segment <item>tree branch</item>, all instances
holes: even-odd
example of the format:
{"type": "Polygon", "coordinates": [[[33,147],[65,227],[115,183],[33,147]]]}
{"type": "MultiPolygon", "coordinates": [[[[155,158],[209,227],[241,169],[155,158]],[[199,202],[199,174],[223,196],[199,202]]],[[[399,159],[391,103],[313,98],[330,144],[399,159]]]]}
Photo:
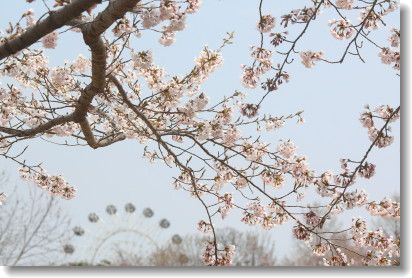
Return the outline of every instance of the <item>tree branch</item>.
{"type": "Polygon", "coordinates": [[[87,119],[86,118],[80,122],[79,123],[81,127],[83,133],[85,137],[85,139],[89,146],[95,149],[108,146],[116,142],[124,140],[126,138],[124,134],[123,133],[115,134],[112,136],[104,138],[98,141],[96,141],[95,136],[94,138],[93,132],[87,119]]]}
{"type": "Polygon", "coordinates": [[[129,11],[135,7],[140,0],[118,0],[110,2],[107,8],[100,13],[99,14],[94,21],[85,23],[80,20],[76,20],[67,23],[73,26],[77,26],[82,30],[84,42],[90,47],[92,55],[92,81],[90,85],[85,88],[78,101],[74,117],[75,117],[75,121],[79,122],[83,121],[87,113],[87,110],[95,95],[104,92],[106,73],[106,47],[100,36],[107,29],[117,20],[121,18],[129,11]]]}
{"type": "Polygon", "coordinates": [[[3,127],[0,126],[0,132],[3,132],[12,135],[20,137],[31,137],[36,135],[37,134],[45,132],[54,127],[58,125],[61,125],[71,121],[73,121],[73,114],[69,114],[71,115],[63,116],[59,117],[51,120],[46,123],[43,124],[31,129],[21,130],[11,128],[3,127]]]}
{"type": "Polygon", "coordinates": [[[79,16],[94,5],[101,2],[101,0],[75,0],[68,4],[62,8],[55,11],[51,11],[47,18],[39,22],[25,31],[24,33],[17,37],[0,45],[0,60],[1,60],[22,50],[30,46],[46,35],[63,26],[69,21],[79,16]]]}

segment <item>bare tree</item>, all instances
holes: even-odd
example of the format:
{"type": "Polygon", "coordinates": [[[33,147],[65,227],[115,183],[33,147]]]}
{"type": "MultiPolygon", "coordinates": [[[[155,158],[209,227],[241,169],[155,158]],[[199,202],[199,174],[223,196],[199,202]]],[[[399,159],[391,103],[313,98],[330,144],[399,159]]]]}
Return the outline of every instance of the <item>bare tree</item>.
{"type": "Polygon", "coordinates": [[[68,217],[59,206],[59,200],[36,188],[29,187],[27,194],[21,193],[22,189],[16,187],[0,210],[0,264],[10,266],[35,265],[47,265],[60,264],[63,254],[63,246],[70,237],[70,232],[69,227],[70,221],[68,217]]]}
{"type": "MultiPolygon", "coordinates": [[[[117,256],[110,265],[132,266],[136,265],[169,266],[200,266],[204,265],[202,259],[202,250],[207,238],[203,235],[188,235],[181,237],[177,235],[172,237],[172,241],[162,246],[147,257],[142,256],[137,253],[124,252],[124,250],[117,250],[117,256]]],[[[276,264],[275,253],[275,241],[267,234],[263,234],[259,232],[244,232],[231,228],[217,230],[218,241],[224,244],[231,244],[236,246],[236,253],[233,259],[233,265],[238,266],[273,266],[276,264]]]]}

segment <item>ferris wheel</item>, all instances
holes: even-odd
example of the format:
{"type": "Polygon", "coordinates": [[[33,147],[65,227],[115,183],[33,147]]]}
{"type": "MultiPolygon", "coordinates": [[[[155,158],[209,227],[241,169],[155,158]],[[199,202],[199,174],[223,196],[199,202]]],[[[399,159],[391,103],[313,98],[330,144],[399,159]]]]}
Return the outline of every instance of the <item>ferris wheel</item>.
{"type": "Polygon", "coordinates": [[[63,251],[66,256],[66,264],[80,263],[89,265],[106,264],[110,264],[116,255],[123,254],[138,256],[144,258],[156,251],[165,243],[169,242],[178,245],[182,242],[182,238],[177,234],[172,234],[169,229],[171,224],[166,218],[156,218],[154,212],[151,208],[144,208],[141,212],[137,211],[135,205],[131,203],[126,203],[122,209],[118,209],[114,204],[107,205],[103,215],[92,212],[87,215],[88,225],[72,227],[73,237],[72,242],[64,244],[63,251]]]}

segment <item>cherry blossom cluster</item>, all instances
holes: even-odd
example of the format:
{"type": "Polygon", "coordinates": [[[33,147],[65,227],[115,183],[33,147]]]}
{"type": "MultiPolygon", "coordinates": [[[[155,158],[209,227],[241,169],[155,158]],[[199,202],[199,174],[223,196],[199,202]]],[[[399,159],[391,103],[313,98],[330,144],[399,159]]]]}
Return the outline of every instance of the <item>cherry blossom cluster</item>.
{"type": "Polygon", "coordinates": [[[352,9],[353,4],[353,0],[336,0],[336,6],[340,9],[344,9],[348,10],[352,9]]]}
{"type": "Polygon", "coordinates": [[[336,248],[335,251],[335,255],[333,255],[329,258],[323,258],[323,262],[325,266],[349,266],[353,264],[353,259],[348,259],[347,255],[343,252],[341,248],[336,248]]]}
{"type": "Polygon", "coordinates": [[[267,33],[271,31],[275,26],[275,18],[271,15],[262,15],[257,25],[257,29],[261,32],[263,33],[267,33]]]}
{"type": "Polygon", "coordinates": [[[321,52],[317,52],[307,51],[305,52],[300,52],[301,61],[303,65],[307,68],[311,68],[315,66],[316,64],[314,63],[322,59],[323,55],[323,53],[321,52]]]}
{"type": "Polygon", "coordinates": [[[0,195],[0,206],[4,204],[6,201],[6,196],[4,192],[1,192],[0,195]]]}
{"type": "Polygon", "coordinates": [[[269,230],[273,228],[277,225],[281,225],[287,222],[290,217],[287,211],[283,207],[284,203],[282,200],[279,204],[275,202],[270,203],[266,207],[262,206],[261,202],[255,201],[248,204],[247,208],[244,210],[243,215],[244,215],[241,221],[249,225],[261,225],[263,229],[269,230]]]}
{"type": "Polygon", "coordinates": [[[394,255],[399,256],[399,246],[395,239],[391,236],[386,235],[382,229],[377,229],[373,231],[368,231],[365,221],[359,218],[354,218],[352,222],[352,237],[354,242],[357,246],[367,249],[366,254],[363,259],[363,263],[366,265],[371,265],[384,266],[391,265],[391,259],[394,255]]]}
{"type": "Polygon", "coordinates": [[[234,206],[233,201],[233,197],[231,193],[225,193],[223,196],[219,197],[219,199],[222,204],[219,208],[219,211],[223,219],[225,218],[228,213],[234,206]]]}
{"type": "Polygon", "coordinates": [[[389,47],[383,47],[379,53],[379,57],[381,58],[382,63],[390,65],[392,65],[395,70],[400,71],[400,60],[401,62],[400,53],[400,30],[396,29],[392,29],[392,35],[388,38],[390,45],[389,47]]]}
{"type": "Polygon", "coordinates": [[[32,182],[37,185],[44,190],[48,191],[51,195],[63,197],[63,198],[68,200],[74,198],[76,192],[75,188],[69,185],[62,176],[55,176],[47,174],[43,169],[39,168],[35,170],[35,169],[25,166],[24,166],[19,170],[21,178],[27,181],[32,182]]]}
{"type": "Polygon", "coordinates": [[[377,147],[382,148],[391,145],[394,139],[392,135],[390,135],[391,128],[389,124],[394,122],[399,119],[400,115],[400,107],[396,108],[393,108],[388,105],[382,105],[372,110],[371,110],[369,106],[365,106],[365,111],[361,115],[360,120],[363,127],[367,128],[369,137],[370,139],[377,147]],[[379,130],[375,125],[375,121],[384,121],[385,125],[379,130]]]}
{"type": "Polygon", "coordinates": [[[202,254],[202,259],[205,264],[211,266],[224,266],[231,265],[232,263],[233,258],[235,250],[235,246],[233,245],[228,245],[223,248],[224,249],[218,250],[217,250],[216,249],[213,242],[207,242],[205,246],[205,250],[202,254]],[[217,251],[217,256],[216,255],[216,251],[217,251]]]}
{"type": "Polygon", "coordinates": [[[347,20],[342,19],[338,20],[330,20],[329,23],[330,27],[331,25],[331,29],[330,31],[333,37],[334,37],[339,40],[348,39],[350,39],[353,35],[355,31],[355,30],[352,26],[352,24],[347,20]]]}
{"type": "Polygon", "coordinates": [[[56,48],[57,45],[58,35],[56,31],[53,32],[43,37],[42,42],[43,47],[46,48],[52,49],[56,48]]]}
{"type": "Polygon", "coordinates": [[[400,203],[392,200],[388,198],[384,199],[378,203],[376,202],[372,202],[367,205],[367,209],[371,215],[376,216],[389,217],[397,219],[401,218],[400,217],[400,203]]]}
{"type": "MultiPolygon", "coordinates": [[[[179,5],[179,1],[167,0],[160,0],[159,6],[152,6],[144,9],[140,16],[142,23],[142,27],[145,29],[151,29],[158,26],[161,26],[160,32],[162,34],[158,42],[165,46],[169,46],[175,42],[176,31],[177,32],[184,30],[186,23],[187,14],[191,14],[196,13],[199,9],[201,4],[201,0],[189,0],[185,1],[186,7],[179,5]],[[166,22],[163,26],[162,22],[166,22]]],[[[126,31],[129,31],[130,27],[126,20],[122,23],[123,27],[116,26],[114,33],[118,36],[126,31]]],[[[135,10],[139,11],[139,6],[135,10]]]]}
{"type": "Polygon", "coordinates": [[[256,64],[251,67],[243,66],[243,70],[242,83],[244,87],[249,88],[254,88],[257,86],[260,76],[264,74],[271,69],[272,65],[271,59],[272,53],[271,51],[260,47],[252,47],[251,57],[253,58],[256,64]]]}
{"type": "Polygon", "coordinates": [[[202,220],[198,222],[197,226],[198,230],[204,233],[209,233],[212,231],[212,227],[211,224],[210,224],[203,220],[202,220]]]}

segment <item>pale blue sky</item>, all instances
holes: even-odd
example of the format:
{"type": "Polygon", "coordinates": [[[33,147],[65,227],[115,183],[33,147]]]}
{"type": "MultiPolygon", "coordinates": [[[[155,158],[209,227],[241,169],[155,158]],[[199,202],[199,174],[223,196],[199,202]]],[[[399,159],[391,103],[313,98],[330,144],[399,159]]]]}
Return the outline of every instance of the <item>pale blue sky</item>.
{"type": "MultiPolygon", "coordinates": [[[[318,64],[314,69],[307,69],[298,61],[288,67],[292,80],[267,99],[263,106],[264,111],[277,115],[293,113],[304,109],[305,125],[297,125],[291,122],[277,132],[265,136],[265,140],[276,144],[279,139],[292,139],[298,147],[298,152],[307,156],[311,167],[319,172],[327,170],[339,170],[339,158],[360,158],[370,144],[366,129],[362,128],[358,120],[364,105],[369,103],[372,107],[382,104],[398,105],[400,100],[400,83],[393,70],[379,61],[377,49],[368,46],[363,49],[366,65],[350,56],[343,65],[318,64]]],[[[202,208],[195,199],[188,197],[186,192],[172,189],[171,182],[174,171],[159,164],[150,164],[141,158],[143,147],[136,142],[122,142],[104,149],[92,150],[88,148],[68,148],[49,144],[37,139],[26,153],[26,159],[35,162],[43,161],[46,169],[51,173],[62,173],[79,190],[74,200],[61,202],[63,207],[67,207],[75,223],[85,223],[89,211],[102,211],[109,202],[121,206],[130,201],[136,204],[140,210],[147,206],[152,207],[157,215],[170,219],[173,231],[181,233],[193,233],[196,222],[204,217],[202,208]]],[[[204,0],[200,12],[189,17],[187,29],[177,34],[176,44],[166,48],[157,43],[158,34],[145,33],[135,46],[138,50],[152,49],[156,63],[164,67],[170,73],[183,74],[192,66],[193,60],[206,44],[212,48],[219,46],[226,32],[235,31],[235,42],[224,50],[224,63],[203,86],[203,90],[210,96],[211,102],[216,101],[238,89],[248,93],[248,97],[252,102],[263,94],[262,90],[248,91],[240,86],[241,64],[250,64],[249,47],[258,44],[259,36],[255,28],[258,17],[258,0],[204,0]]],[[[371,199],[376,200],[399,193],[400,181],[400,151],[399,122],[393,125],[395,143],[386,149],[372,151],[369,160],[377,165],[377,175],[370,181],[361,180],[362,187],[367,190],[371,199]]],[[[345,46],[344,42],[334,40],[329,33],[328,20],[337,16],[324,12],[298,46],[297,50],[322,50],[330,57],[338,57],[345,46]]],[[[80,53],[88,56],[87,49],[71,35],[67,34],[59,39],[58,49],[49,52],[52,64],[59,64],[65,59],[72,59],[80,53]]],[[[263,6],[264,14],[271,13],[276,17],[292,9],[307,5],[311,1],[274,1],[266,0],[263,6]]],[[[17,20],[28,5],[9,0],[7,5],[3,5],[0,11],[0,28],[4,28],[8,22],[17,20]]],[[[270,231],[274,238],[283,238],[276,241],[278,256],[283,256],[291,246],[290,224],[270,231]]],[[[377,39],[386,44],[386,35],[391,27],[400,27],[399,12],[387,16],[388,27],[376,34],[377,39]]],[[[8,161],[0,160],[0,167],[4,168],[15,183],[25,186],[17,177],[16,166],[8,161]]],[[[241,229],[248,228],[238,220],[239,215],[235,213],[224,223],[219,226],[229,225],[241,229]]],[[[33,5],[35,12],[43,11],[40,5],[33,5]]]]}

